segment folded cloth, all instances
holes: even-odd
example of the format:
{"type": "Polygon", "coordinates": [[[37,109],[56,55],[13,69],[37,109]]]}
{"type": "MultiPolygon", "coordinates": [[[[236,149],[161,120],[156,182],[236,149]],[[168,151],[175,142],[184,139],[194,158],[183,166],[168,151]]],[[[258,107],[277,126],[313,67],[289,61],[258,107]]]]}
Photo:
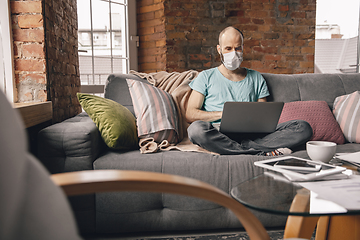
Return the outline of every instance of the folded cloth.
{"type": "MultiPolygon", "coordinates": [[[[189,70],[184,72],[178,73],[180,72],[175,72],[169,73],[164,71],[151,73],[141,73],[131,70],[130,69],[130,74],[133,74],[141,78],[147,79],[148,82],[156,87],[157,87],[171,94],[181,85],[188,85],[189,82],[195,78],[200,73],[194,70],[189,70]]],[[[190,87],[189,88],[191,91],[190,87]]]]}
{"type": "Polygon", "coordinates": [[[159,151],[166,151],[175,149],[182,151],[191,151],[204,152],[219,155],[216,153],[212,153],[194,144],[188,139],[187,134],[187,128],[190,124],[186,121],[185,116],[186,110],[190,94],[192,90],[188,84],[200,73],[198,71],[192,70],[187,71],[179,73],[180,72],[173,72],[169,73],[164,71],[152,73],[141,73],[131,70],[130,73],[135,75],[141,78],[147,79],[149,83],[169,93],[172,97],[176,105],[178,111],[179,119],[179,142],[177,145],[169,144],[166,140],[159,144],[154,141],[155,140],[150,138],[140,139],[139,144],[141,153],[151,153],[159,151]]]}
{"type": "Polygon", "coordinates": [[[155,153],[159,151],[167,151],[174,150],[185,151],[202,152],[211,154],[216,155],[220,155],[217,153],[207,151],[209,150],[204,149],[199,146],[192,143],[188,138],[184,138],[181,142],[175,145],[176,144],[170,144],[167,140],[163,140],[160,144],[154,141],[154,138],[144,138],[139,140],[140,151],[142,154],[151,153],[155,153]]]}
{"type": "Polygon", "coordinates": [[[164,71],[160,72],[150,73],[141,73],[131,70],[130,73],[145,79],[151,84],[158,88],[163,90],[169,93],[172,97],[176,105],[178,111],[179,119],[179,142],[188,135],[186,130],[189,125],[185,119],[185,114],[189,97],[192,90],[188,84],[198,75],[198,72],[194,70],[191,70],[180,73],[176,72],[169,73],[164,71]]]}
{"type": "Polygon", "coordinates": [[[154,140],[154,138],[144,138],[139,140],[140,152],[143,153],[153,153],[158,151],[158,145],[154,140]]]}
{"type": "Polygon", "coordinates": [[[154,141],[154,138],[148,137],[150,138],[144,138],[139,140],[140,152],[143,153],[154,153],[160,151],[168,151],[173,149],[177,150],[181,150],[174,144],[170,144],[167,140],[164,140],[159,144],[154,141]]]}

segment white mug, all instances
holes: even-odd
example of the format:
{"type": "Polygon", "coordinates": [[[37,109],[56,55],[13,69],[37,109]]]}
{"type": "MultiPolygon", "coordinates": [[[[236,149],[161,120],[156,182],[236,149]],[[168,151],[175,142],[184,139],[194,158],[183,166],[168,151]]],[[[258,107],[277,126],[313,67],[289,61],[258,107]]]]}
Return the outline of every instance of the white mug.
{"type": "Polygon", "coordinates": [[[314,161],[320,161],[326,163],[327,163],[333,158],[336,153],[336,150],[337,144],[333,142],[321,141],[310,141],[306,143],[306,148],[308,156],[314,161]]]}

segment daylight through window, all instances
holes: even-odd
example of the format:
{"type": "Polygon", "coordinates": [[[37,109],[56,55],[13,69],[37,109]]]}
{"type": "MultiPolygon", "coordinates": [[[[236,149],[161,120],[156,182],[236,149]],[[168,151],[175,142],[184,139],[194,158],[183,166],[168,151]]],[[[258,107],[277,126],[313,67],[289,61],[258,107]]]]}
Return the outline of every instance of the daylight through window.
{"type": "Polygon", "coordinates": [[[114,73],[126,73],[130,70],[129,61],[130,56],[129,51],[129,23],[128,19],[129,11],[128,1],[124,0],[77,0],[78,10],[78,43],[79,59],[80,77],[82,88],[82,92],[103,93],[104,85],[109,74],[114,73]],[[89,91],[84,91],[87,86],[89,91]]]}

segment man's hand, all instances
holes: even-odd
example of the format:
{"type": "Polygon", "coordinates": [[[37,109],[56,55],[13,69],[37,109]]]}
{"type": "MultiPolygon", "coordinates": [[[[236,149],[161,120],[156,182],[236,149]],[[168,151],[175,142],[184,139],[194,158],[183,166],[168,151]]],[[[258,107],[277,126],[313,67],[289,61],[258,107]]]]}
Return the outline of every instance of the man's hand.
{"type": "Polygon", "coordinates": [[[204,95],[194,90],[193,90],[189,98],[188,104],[185,116],[188,123],[189,122],[190,123],[199,120],[211,122],[222,118],[222,111],[219,111],[209,112],[201,110],[204,100],[204,95]]]}

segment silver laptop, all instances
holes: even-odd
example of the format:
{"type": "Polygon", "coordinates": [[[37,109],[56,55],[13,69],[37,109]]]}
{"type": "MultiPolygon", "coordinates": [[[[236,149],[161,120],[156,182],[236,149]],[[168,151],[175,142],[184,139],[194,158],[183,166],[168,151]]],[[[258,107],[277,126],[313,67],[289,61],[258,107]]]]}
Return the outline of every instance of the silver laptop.
{"type": "Polygon", "coordinates": [[[282,110],[284,103],[282,102],[226,102],[224,105],[219,131],[223,133],[269,133],[274,132],[278,123],[282,110]]]}

